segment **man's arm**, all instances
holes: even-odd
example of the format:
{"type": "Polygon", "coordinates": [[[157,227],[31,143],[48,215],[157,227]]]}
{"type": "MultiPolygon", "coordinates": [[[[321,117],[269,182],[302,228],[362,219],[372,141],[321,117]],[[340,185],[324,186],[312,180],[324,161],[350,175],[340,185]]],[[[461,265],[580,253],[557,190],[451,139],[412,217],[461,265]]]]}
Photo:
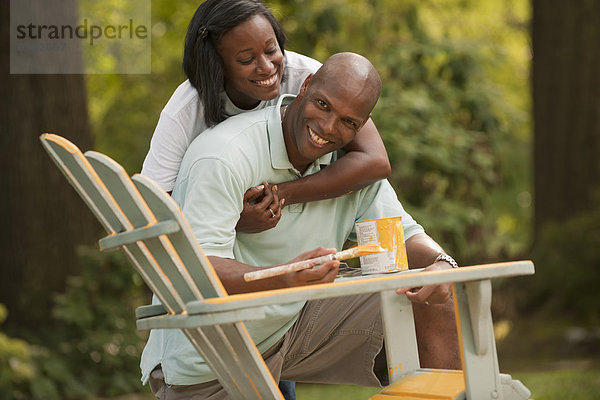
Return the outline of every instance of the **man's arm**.
{"type": "MultiPolygon", "coordinates": [[[[409,267],[411,269],[424,268],[428,271],[449,269],[453,268],[450,264],[444,261],[435,262],[438,255],[445,252],[431,237],[424,233],[419,233],[409,238],[406,242],[406,248],[409,267]]],[[[451,284],[446,284],[409,289],[401,289],[397,290],[397,294],[405,294],[410,301],[417,303],[430,303],[439,304],[444,303],[450,298],[451,292],[451,284]]]]}
{"type": "Polygon", "coordinates": [[[285,200],[286,205],[322,200],[338,197],[363,188],[374,182],[389,177],[391,169],[385,146],[373,121],[369,119],[352,141],[343,148],[347,153],[327,167],[316,173],[293,181],[278,184],[279,190],[279,197],[285,200]]]}
{"type": "MultiPolygon", "coordinates": [[[[340,261],[334,260],[329,261],[319,266],[270,278],[248,282],[244,281],[243,276],[246,272],[256,271],[258,269],[264,269],[270,267],[254,267],[231,259],[214,256],[208,256],[209,259],[216,271],[223,285],[229,294],[235,294],[276,289],[314,284],[333,282],[337,274],[340,261]]],[[[320,247],[304,253],[290,261],[289,263],[318,257],[324,255],[335,253],[336,249],[320,247]]]]}
{"type": "MultiPolygon", "coordinates": [[[[419,288],[397,290],[398,294],[405,293],[408,299],[413,303],[413,307],[420,363],[423,368],[461,369],[460,348],[458,344],[458,337],[454,312],[454,302],[450,301],[451,291],[451,283],[433,286],[426,286],[419,288]]],[[[419,233],[409,238],[406,243],[409,265],[411,269],[425,267],[426,271],[453,268],[446,261],[434,262],[438,255],[445,251],[430,237],[424,233],[419,233]]]]}

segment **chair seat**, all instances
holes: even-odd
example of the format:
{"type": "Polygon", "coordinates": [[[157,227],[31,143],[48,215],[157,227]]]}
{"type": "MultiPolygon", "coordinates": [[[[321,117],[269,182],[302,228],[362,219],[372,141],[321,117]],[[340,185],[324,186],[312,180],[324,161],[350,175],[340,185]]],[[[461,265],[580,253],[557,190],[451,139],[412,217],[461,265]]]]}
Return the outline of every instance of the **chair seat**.
{"type": "Polygon", "coordinates": [[[443,400],[457,400],[465,398],[465,383],[463,371],[419,369],[402,377],[382,390],[381,393],[371,397],[369,400],[424,400],[428,399],[443,400]]]}

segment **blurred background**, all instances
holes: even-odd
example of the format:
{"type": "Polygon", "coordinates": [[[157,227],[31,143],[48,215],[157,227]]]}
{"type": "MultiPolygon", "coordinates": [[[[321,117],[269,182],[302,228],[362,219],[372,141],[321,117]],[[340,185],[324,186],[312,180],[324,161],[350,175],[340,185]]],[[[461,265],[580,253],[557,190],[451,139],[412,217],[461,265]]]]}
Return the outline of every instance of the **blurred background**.
{"type": "MultiPolygon", "coordinates": [[[[501,370],[521,379],[532,391],[534,399],[600,399],[600,114],[600,2],[593,0],[485,0],[275,0],[267,1],[289,36],[287,48],[323,61],[332,53],[346,50],[361,53],[373,62],[383,79],[383,94],[372,116],[386,144],[393,170],[391,180],[404,206],[461,265],[532,258],[536,266],[535,276],[495,282],[493,309],[501,370]]],[[[134,308],[150,302],[150,292],[120,254],[100,254],[96,242],[103,234],[98,223],[43,151],[37,136],[49,131],[67,137],[83,150],[94,149],[115,158],[131,174],[139,172],[161,109],[184,78],[181,65],[186,28],[199,2],[152,0],[152,73],[143,75],[10,75],[8,65],[9,1],[2,1],[2,101],[0,235],[0,399],[148,398],[148,388],[139,384],[139,357],[148,333],[135,331],[134,308]]],[[[298,384],[298,399],[367,398],[375,390],[353,387],[298,384]]],[[[91,4],[72,0],[61,2],[64,12],[74,12],[91,4]]],[[[118,0],[104,0],[96,12],[118,12],[118,0]]],[[[94,59],[95,64],[112,60],[94,59]]]]}

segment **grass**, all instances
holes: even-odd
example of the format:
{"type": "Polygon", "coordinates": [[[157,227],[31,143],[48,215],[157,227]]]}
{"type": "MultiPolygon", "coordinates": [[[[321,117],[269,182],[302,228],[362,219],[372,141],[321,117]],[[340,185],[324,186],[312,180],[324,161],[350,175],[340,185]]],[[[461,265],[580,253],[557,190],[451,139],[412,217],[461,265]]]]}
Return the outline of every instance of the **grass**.
{"type": "MultiPolygon", "coordinates": [[[[600,400],[600,369],[594,370],[568,370],[522,373],[514,373],[512,378],[521,380],[532,392],[531,400],[600,400]]],[[[297,388],[297,400],[327,400],[332,399],[355,400],[365,400],[379,392],[379,389],[345,385],[304,384],[298,383],[297,388]]]]}
{"type": "Polygon", "coordinates": [[[539,400],[600,400],[600,370],[569,370],[538,372],[524,373],[514,374],[514,378],[521,380],[532,392],[532,399],[539,400]]]}
{"type": "MultiPolygon", "coordinates": [[[[591,369],[589,370],[563,370],[536,372],[530,372],[512,373],[513,378],[520,380],[532,391],[531,399],[536,400],[600,400],[600,369],[591,369]]],[[[348,385],[335,385],[298,383],[296,387],[298,400],[328,400],[332,399],[347,400],[365,400],[378,393],[380,389],[348,385]]],[[[151,400],[155,398],[147,392],[143,394],[134,394],[126,396],[116,397],[109,400],[151,400]]],[[[100,400],[108,400],[110,399],[96,399],[100,400]]]]}
{"type": "MultiPolygon", "coordinates": [[[[500,324],[506,332],[497,332],[498,344],[498,353],[501,371],[508,373],[525,384],[532,393],[531,400],[600,400],[600,340],[576,344],[565,341],[565,332],[573,326],[572,322],[559,319],[541,320],[534,318],[522,318],[510,324],[500,324]]],[[[328,400],[332,399],[349,400],[365,400],[378,393],[380,389],[346,385],[333,385],[297,383],[297,400],[328,400]]],[[[114,398],[110,400],[151,400],[154,396],[147,394],[141,394],[114,398]]]]}

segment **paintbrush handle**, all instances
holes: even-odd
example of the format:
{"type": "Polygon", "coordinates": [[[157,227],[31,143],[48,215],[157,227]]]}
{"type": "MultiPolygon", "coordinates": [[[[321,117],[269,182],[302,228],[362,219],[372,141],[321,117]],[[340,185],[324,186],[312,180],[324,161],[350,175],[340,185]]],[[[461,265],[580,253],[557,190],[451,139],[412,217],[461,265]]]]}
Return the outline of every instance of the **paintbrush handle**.
{"type": "Polygon", "coordinates": [[[337,258],[335,257],[342,252],[338,252],[338,253],[326,255],[311,259],[269,268],[250,272],[244,274],[244,280],[248,282],[280,275],[287,273],[294,272],[309,268],[316,265],[324,263],[337,258]]]}
{"type": "Polygon", "coordinates": [[[309,268],[326,262],[332,260],[344,260],[368,254],[376,253],[384,251],[384,249],[377,245],[368,245],[358,246],[335,253],[297,262],[250,272],[244,274],[244,280],[248,282],[280,275],[287,273],[294,272],[309,268]]]}

